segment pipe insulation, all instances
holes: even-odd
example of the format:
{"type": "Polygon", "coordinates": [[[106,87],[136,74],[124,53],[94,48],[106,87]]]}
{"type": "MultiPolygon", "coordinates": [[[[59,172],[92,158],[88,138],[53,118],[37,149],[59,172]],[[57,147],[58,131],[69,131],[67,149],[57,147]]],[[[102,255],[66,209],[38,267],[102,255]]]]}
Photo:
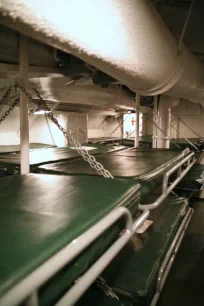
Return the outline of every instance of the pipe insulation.
{"type": "Polygon", "coordinates": [[[195,102],[202,102],[204,95],[204,64],[192,54],[182,45],[181,52],[178,52],[178,43],[172,34],[167,28],[160,16],[154,8],[150,0],[73,0],[0,0],[0,9],[1,23],[35,39],[72,54],[110,75],[133,90],[143,95],[156,95],[164,93],[168,95],[188,99],[195,102]]]}

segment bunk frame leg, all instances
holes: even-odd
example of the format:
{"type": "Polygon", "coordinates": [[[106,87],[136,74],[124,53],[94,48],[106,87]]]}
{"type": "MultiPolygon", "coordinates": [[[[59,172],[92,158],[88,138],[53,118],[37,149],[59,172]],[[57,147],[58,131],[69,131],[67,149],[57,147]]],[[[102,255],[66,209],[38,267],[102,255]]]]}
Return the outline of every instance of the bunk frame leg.
{"type": "MultiPolygon", "coordinates": [[[[21,167],[20,165],[21,174],[26,174],[30,172],[29,157],[29,128],[28,109],[27,96],[21,90],[20,92],[20,141],[21,167]]],[[[28,66],[29,68],[28,61],[28,42],[26,37],[22,35],[21,34],[20,41],[20,76],[21,84],[26,90],[27,92],[28,88],[28,66]]]]}

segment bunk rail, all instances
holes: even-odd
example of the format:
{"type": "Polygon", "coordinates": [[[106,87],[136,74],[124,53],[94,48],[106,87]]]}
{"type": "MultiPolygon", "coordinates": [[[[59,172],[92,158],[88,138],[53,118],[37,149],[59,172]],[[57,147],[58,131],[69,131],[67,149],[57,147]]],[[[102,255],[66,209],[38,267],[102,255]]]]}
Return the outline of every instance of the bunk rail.
{"type": "Polygon", "coordinates": [[[182,242],[187,229],[193,215],[194,211],[192,208],[188,208],[187,212],[173,240],[160,268],[158,275],[156,292],[154,296],[150,305],[151,306],[156,306],[157,303],[163,288],[176,256],[180,246],[182,242]]]}
{"type": "Polygon", "coordinates": [[[84,233],[75,239],[65,247],[49,259],[4,295],[0,300],[0,306],[16,306],[24,302],[25,302],[25,306],[39,306],[38,293],[39,288],[58,272],[75,258],[117,221],[123,217],[125,218],[125,224],[124,229],[120,236],[90,268],[84,273],[55,306],[60,306],[64,305],[69,306],[74,305],[81,296],[97,278],[106,267],[126,244],[134,233],[145,221],[149,215],[149,211],[144,211],[134,223],[130,211],[125,207],[119,207],[110,212],[110,213],[84,233]]]}
{"type": "Polygon", "coordinates": [[[184,177],[196,162],[195,154],[196,153],[192,152],[182,160],[175,165],[164,174],[163,179],[162,189],[162,193],[159,197],[154,203],[150,204],[141,204],[139,205],[139,209],[144,210],[152,210],[157,208],[167,197],[184,177]],[[176,178],[172,181],[170,183],[170,179],[173,174],[175,174],[176,171],[176,178]]]}

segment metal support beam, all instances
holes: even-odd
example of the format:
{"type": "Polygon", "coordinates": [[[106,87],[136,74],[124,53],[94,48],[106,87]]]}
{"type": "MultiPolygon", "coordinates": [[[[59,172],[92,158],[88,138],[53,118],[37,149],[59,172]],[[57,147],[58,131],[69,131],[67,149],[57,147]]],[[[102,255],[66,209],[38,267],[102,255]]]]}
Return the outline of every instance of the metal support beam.
{"type": "MultiPolygon", "coordinates": [[[[21,162],[21,174],[25,174],[29,173],[30,169],[29,162],[29,128],[28,109],[27,98],[25,94],[25,93],[20,92],[20,140],[21,162]]],[[[26,37],[25,37],[21,35],[20,42],[20,76],[21,84],[27,91],[28,89],[28,45],[26,37]]]]}
{"type": "Polygon", "coordinates": [[[140,119],[139,121],[140,115],[140,95],[138,92],[136,95],[136,122],[135,137],[135,142],[134,144],[135,148],[139,148],[139,135],[140,119]]]}
{"type": "Polygon", "coordinates": [[[158,117],[158,96],[154,96],[154,103],[153,118],[153,122],[156,124],[153,124],[153,133],[152,146],[153,148],[157,148],[157,133],[158,117]]]}
{"type": "Polygon", "coordinates": [[[167,148],[167,150],[170,146],[170,142],[171,122],[171,117],[172,101],[172,97],[170,97],[162,95],[159,102],[158,111],[158,116],[157,121],[158,119],[158,125],[159,129],[157,129],[157,148],[167,148]]]}
{"type": "Polygon", "coordinates": [[[180,137],[180,119],[178,115],[177,117],[177,128],[176,135],[176,139],[179,139],[180,137]]]}

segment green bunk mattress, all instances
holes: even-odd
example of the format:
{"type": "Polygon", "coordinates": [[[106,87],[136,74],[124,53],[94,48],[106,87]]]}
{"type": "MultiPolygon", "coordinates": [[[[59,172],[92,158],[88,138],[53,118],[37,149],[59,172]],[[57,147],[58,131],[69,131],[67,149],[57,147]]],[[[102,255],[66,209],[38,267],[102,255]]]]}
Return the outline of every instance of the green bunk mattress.
{"type": "MultiPolygon", "coordinates": [[[[155,294],[161,294],[161,289],[158,293],[157,289],[159,271],[170,247],[172,248],[173,242],[174,240],[174,247],[178,249],[176,244],[182,237],[182,233],[181,229],[186,230],[184,225],[188,223],[192,214],[191,208],[188,207],[187,200],[183,198],[177,198],[170,196],[164,201],[163,205],[165,208],[158,218],[153,215],[153,224],[144,235],[135,234],[129,242],[107,268],[102,275],[104,279],[117,296],[121,299],[129,302],[134,306],[149,306],[155,294]],[[181,235],[175,240],[178,230],[181,231],[181,235]],[[187,211],[191,212],[190,213],[188,218],[187,211]]],[[[171,262],[172,254],[175,258],[175,252],[174,248],[168,262],[171,262]]],[[[167,265],[165,270],[168,271],[167,265]]]]}
{"type": "MultiPolygon", "coordinates": [[[[12,289],[45,262],[52,256],[69,244],[80,235],[88,230],[111,211],[115,208],[122,206],[128,208],[134,218],[138,212],[138,206],[140,199],[140,186],[134,182],[130,182],[126,180],[118,179],[112,180],[99,177],[61,176],[34,174],[29,174],[24,176],[14,175],[1,179],[0,206],[0,221],[1,225],[0,238],[1,245],[0,252],[0,305],[5,306],[3,298],[10,295],[12,289]]],[[[103,234],[75,259],[40,288],[39,293],[39,305],[44,306],[51,306],[69,289],[75,280],[89,268],[95,261],[115,240],[121,233],[124,228],[124,219],[122,218],[103,233],[103,234]]]]}
{"type": "MultiPolygon", "coordinates": [[[[46,163],[58,162],[61,161],[70,159],[79,158],[79,155],[75,149],[68,147],[62,147],[60,148],[49,148],[45,149],[45,148],[40,149],[30,150],[30,154],[29,156],[30,158],[31,172],[33,167],[46,163]]],[[[0,177],[2,176],[19,173],[20,165],[20,153],[11,153],[9,154],[0,154],[0,177]]],[[[124,149],[124,147],[109,147],[102,145],[87,145],[83,147],[86,148],[92,155],[102,154],[115,151],[124,149]]]]}
{"type": "MultiPolygon", "coordinates": [[[[0,145],[0,154],[4,154],[11,153],[19,152],[20,150],[20,145],[0,145]]],[[[47,144],[39,143],[30,143],[29,146],[32,151],[34,149],[53,148],[57,146],[47,144]]]]}
{"type": "MultiPolygon", "coordinates": [[[[188,142],[184,139],[171,139],[170,142],[170,149],[178,149],[183,150],[186,148],[190,148],[191,150],[195,150],[195,148],[188,142]]],[[[139,147],[142,148],[151,148],[152,146],[152,136],[142,136],[144,137],[140,137],[139,147]]],[[[125,138],[120,140],[120,143],[126,146],[134,146],[134,138],[125,138]]],[[[189,141],[194,145],[198,145],[199,138],[190,138],[189,141]]],[[[119,138],[118,141],[119,143],[119,138]]]]}
{"type": "MultiPolygon", "coordinates": [[[[105,168],[111,172],[114,177],[128,179],[133,179],[142,185],[142,194],[143,196],[148,194],[162,182],[162,177],[165,172],[189,154],[187,151],[183,152],[177,150],[157,149],[138,149],[132,148],[98,156],[97,157],[97,161],[101,163],[105,168]]],[[[55,163],[45,164],[36,168],[36,172],[53,174],[84,175],[97,175],[94,169],[89,166],[85,161],[81,159],[55,163]]]]}

